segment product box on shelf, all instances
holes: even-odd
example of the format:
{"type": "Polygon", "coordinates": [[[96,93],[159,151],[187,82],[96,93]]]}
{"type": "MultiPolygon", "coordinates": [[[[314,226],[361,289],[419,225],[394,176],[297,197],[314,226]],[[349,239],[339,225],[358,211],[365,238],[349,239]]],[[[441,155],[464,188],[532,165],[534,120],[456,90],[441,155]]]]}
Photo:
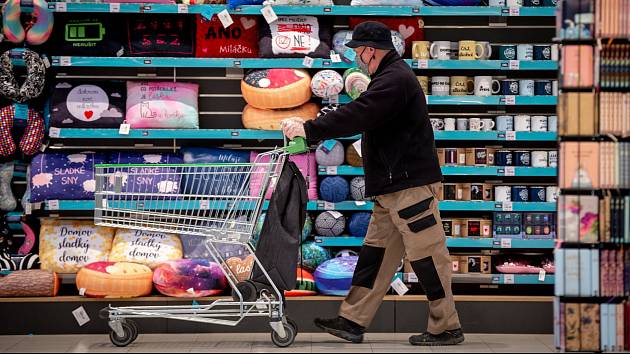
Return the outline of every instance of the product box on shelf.
{"type": "Polygon", "coordinates": [[[494,212],[494,218],[493,237],[500,239],[506,238],[515,239],[523,239],[523,216],[521,213],[501,212],[494,212]]]}
{"type": "Polygon", "coordinates": [[[556,230],[555,213],[525,213],[523,216],[525,239],[554,239],[556,236],[556,230]]]}

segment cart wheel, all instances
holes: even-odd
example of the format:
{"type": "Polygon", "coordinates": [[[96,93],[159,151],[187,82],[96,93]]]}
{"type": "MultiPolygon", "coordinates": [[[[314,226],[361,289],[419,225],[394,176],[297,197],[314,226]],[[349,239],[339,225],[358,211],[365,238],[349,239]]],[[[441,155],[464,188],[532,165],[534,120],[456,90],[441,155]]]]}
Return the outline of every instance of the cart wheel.
{"type": "Polygon", "coordinates": [[[297,328],[291,322],[287,321],[287,324],[283,324],[286,336],[282,338],[274,331],[272,331],[271,336],[272,341],[275,346],[282,348],[288,347],[292,345],[297,335],[297,328]]]}
{"type": "Polygon", "coordinates": [[[133,330],[134,335],[132,340],[130,344],[134,342],[135,342],[138,337],[139,333],[139,330],[136,322],[132,320],[126,320],[126,323],[130,325],[130,326],[133,330]]]}
{"type": "Polygon", "coordinates": [[[285,318],[288,324],[294,328],[295,330],[296,336],[298,332],[299,334],[299,328],[296,322],[291,319],[292,318],[286,317],[285,318]]]}
{"type": "Polygon", "coordinates": [[[137,328],[134,324],[130,324],[127,322],[121,322],[121,324],[124,334],[121,338],[114,332],[116,331],[110,330],[110,339],[113,344],[118,347],[125,347],[131,344],[136,338],[137,340],[138,332],[137,328]]]}
{"type": "MultiPolygon", "coordinates": [[[[258,298],[258,290],[256,286],[252,282],[248,281],[244,281],[236,285],[237,288],[241,293],[244,302],[255,302],[258,298]]],[[[236,292],[234,291],[232,292],[234,301],[240,301],[236,292]]]]}

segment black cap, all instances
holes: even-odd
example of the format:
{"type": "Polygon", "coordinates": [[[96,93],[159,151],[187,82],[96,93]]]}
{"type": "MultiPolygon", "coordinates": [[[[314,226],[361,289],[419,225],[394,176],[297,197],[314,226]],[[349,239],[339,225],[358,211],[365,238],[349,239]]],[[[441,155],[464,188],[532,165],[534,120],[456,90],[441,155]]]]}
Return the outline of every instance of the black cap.
{"type": "Polygon", "coordinates": [[[354,29],[352,40],[346,44],[347,47],[352,48],[357,48],[363,46],[386,50],[394,50],[396,49],[392,41],[392,35],[390,29],[382,23],[378,22],[368,21],[360,24],[354,29]]]}

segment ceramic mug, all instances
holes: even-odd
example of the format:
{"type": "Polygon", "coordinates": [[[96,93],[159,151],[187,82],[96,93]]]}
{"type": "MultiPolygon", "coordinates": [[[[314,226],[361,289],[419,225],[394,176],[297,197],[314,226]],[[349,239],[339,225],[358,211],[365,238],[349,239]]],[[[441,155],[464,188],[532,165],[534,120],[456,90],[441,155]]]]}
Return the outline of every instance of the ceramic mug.
{"type": "Polygon", "coordinates": [[[548,131],[553,132],[557,132],[558,130],[558,117],[556,116],[549,116],[548,119],[548,131]]]}
{"type": "Polygon", "coordinates": [[[482,130],[485,131],[493,131],[496,125],[494,119],[490,118],[484,118],[483,120],[482,118],[483,126],[482,130]]]}
{"type": "Polygon", "coordinates": [[[552,60],[552,49],[551,45],[534,45],[533,49],[534,51],[534,60],[552,60]]]}
{"type": "Polygon", "coordinates": [[[431,58],[438,60],[450,60],[452,51],[451,46],[452,45],[450,41],[436,41],[431,44],[430,49],[430,54],[431,58]]]}
{"type": "Polygon", "coordinates": [[[528,202],[529,200],[529,191],[528,187],[524,186],[513,186],[512,189],[511,193],[512,201],[515,202],[528,202]]]}
{"type": "Polygon", "coordinates": [[[554,168],[558,167],[559,157],[558,151],[549,151],[549,158],[548,163],[549,167],[553,167],[554,168]]]}
{"type": "Polygon", "coordinates": [[[491,58],[493,50],[492,49],[490,42],[486,41],[481,41],[476,43],[479,45],[482,50],[482,51],[479,56],[479,59],[483,60],[487,60],[491,58]]]}
{"type": "Polygon", "coordinates": [[[537,203],[541,203],[546,202],[546,187],[538,186],[534,186],[529,188],[529,201],[532,202],[537,203]]]}
{"type": "Polygon", "coordinates": [[[542,0],[524,0],[524,6],[527,7],[539,7],[543,5],[542,0]]]}
{"type": "Polygon", "coordinates": [[[425,95],[428,95],[430,91],[429,88],[429,78],[426,76],[417,76],[417,79],[425,95]]]}
{"type": "Polygon", "coordinates": [[[558,61],[559,59],[559,45],[557,44],[553,44],[551,47],[552,54],[551,57],[553,61],[558,61]]]}
{"type": "Polygon", "coordinates": [[[491,96],[492,94],[493,76],[476,76],[474,80],[474,84],[475,88],[474,91],[474,95],[484,97],[491,96]]]}
{"type": "Polygon", "coordinates": [[[489,6],[494,7],[505,7],[506,5],[506,0],[489,0],[489,6]]]}
{"type": "Polygon", "coordinates": [[[523,5],[523,0],[507,0],[506,2],[506,6],[509,7],[522,7],[523,5]]]}
{"type": "Polygon", "coordinates": [[[459,42],[459,60],[476,60],[482,58],[485,54],[485,48],[481,44],[471,40],[464,40],[459,42]]]}
{"type": "Polygon", "coordinates": [[[553,202],[557,202],[558,196],[558,187],[556,186],[548,186],[550,187],[546,187],[546,201],[551,203],[553,202]]]}
{"type": "MultiPolygon", "coordinates": [[[[517,57],[519,61],[530,61],[534,60],[534,46],[531,44],[519,44],[517,47],[517,57]]],[[[541,0],[536,0],[539,1],[541,0]]]]}
{"type": "Polygon", "coordinates": [[[469,130],[472,131],[481,131],[484,129],[485,125],[485,123],[479,118],[470,118],[469,121],[469,130]]]}
{"type": "Polygon", "coordinates": [[[547,132],[548,130],[548,117],[544,116],[533,116],[531,119],[531,131],[534,132],[547,132]]]}
{"type": "Polygon", "coordinates": [[[514,117],[512,116],[500,116],[496,118],[496,127],[498,131],[514,131],[514,117]]]}
{"type": "Polygon", "coordinates": [[[474,93],[474,80],[469,78],[465,76],[452,76],[451,79],[451,96],[465,96],[470,95],[474,93]]]}
{"type": "Polygon", "coordinates": [[[492,93],[494,94],[515,96],[519,94],[519,80],[504,79],[506,80],[493,80],[493,86],[492,93]]]}
{"type": "Polygon", "coordinates": [[[443,119],[433,118],[431,119],[430,119],[432,127],[434,131],[440,131],[444,130],[445,124],[443,119]]]}
{"type": "Polygon", "coordinates": [[[495,201],[498,202],[508,202],[512,201],[512,188],[509,186],[496,186],[494,190],[495,201]]]}
{"type": "Polygon", "coordinates": [[[457,130],[460,131],[468,131],[469,129],[469,119],[467,118],[458,118],[457,121],[457,130]]]}
{"type": "Polygon", "coordinates": [[[494,164],[497,166],[514,166],[515,162],[514,161],[514,152],[513,152],[509,150],[500,150],[495,153],[494,164]]]}
{"type": "Polygon", "coordinates": [[[527,132],[531,131],[531,116],[527,115],[518,115],[514,117],[514,130],[516,131],[527,132]]]}
{"type": "Polygon", "coordinates": [[[520,96],[535,96],[535,80],[526,79],[524,80],[520,80],[519,85],[519,92],[520,96]]]}
{"type": "Polygon", "coordinates": [[[444,130],[447,131],[455,131],[456,129],[456,124],[457,122],[455,118],[445,118],[444,121],[445,127],[444,125],[444,130]]]}
{"type": "Polygon", "coordinates": [[[538,96],[549,96],[553,95],[553,82],[550,80],[535,80],[535,95],[538,96]]]}
{"type": "Polygon", "coordinates": [[[518,50],[516,45],[500,45],[499,48],[499,59],[502,60],[517,60],[518,56],[518,50]]]}
{"type": "Polygon", "coordinates": [[[524,167],[530,167],[531,165],[531,152],[527,151],[516,151],[515,154],[515,166],[524,167]]]}
{"type": "Polygon", "coordinates": [[[545,168],[549,166],[549,152],[547,151],[533,151],[532,154],[532,167],[541,168],[545,168]]]}
{"type": "Polygon", "coordinates": [[[450,93],[450,77],[446,76],[438,76],[432,78],[432,95],[435,96],[448,96],[450,93]]]}
{"type": "Polygon", "coordinates": [[[444,166],[446,165],[445,160],[445,149],[443,148],[437,148],[437,151],[439,163],[440,166],[444,166]]]}
{"type": "Polygon", "coordinates": [[[432,44],[428,41],[414,41],[412,45],[412,56],[414,60],[427,60],[431,59],[430,51],[431,45],[432,44]]]}

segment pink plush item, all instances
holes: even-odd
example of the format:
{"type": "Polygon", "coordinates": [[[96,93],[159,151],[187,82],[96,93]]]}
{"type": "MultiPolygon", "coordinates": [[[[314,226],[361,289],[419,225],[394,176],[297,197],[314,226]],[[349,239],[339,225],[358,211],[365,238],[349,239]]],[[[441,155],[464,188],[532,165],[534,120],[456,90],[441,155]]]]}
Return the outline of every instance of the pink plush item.
{"type": "MultiPolygon", "coordinates": [[[[315,154],[302,154],[300,155],[293,155],[288,158],[296,164],[304,176],[307,182],[309,200],[318,200],[317,179],[317,164],[315,158],[315,154]]],[[[264,175],[261,173],[253,173],[251,177],[250,186],[250,195],[255,196],[260,192],[261,184],[264,175]]],[[[255,162],[258,155],[256,152],[252,152],[250,156],[250,162],[255,162]]],[[[273,191],[273,186],[270,186],[265,199],[270,199],[273,191]]],[[[258,161],[259,162],[264,163],[269,162],[269,158],[265,157],[258,161]]],[[[263,170],[262,166],[259,171],[263,170]]]]}
{"type": "Polygon", "coordinates": [[[506,262],[502,265],[498,265],[496,268],[500,273],[509,274],[539,274],[542,268],[529,265],[522,264],[521,262],[506,262]]]}
{"type": "Polygon", "coordinates": [[[127,107],[126,122],[134,129],[199,129],[198,106],[198,84],[175,82],[135,82],[129,81],[127,85],[127,107]]]}

